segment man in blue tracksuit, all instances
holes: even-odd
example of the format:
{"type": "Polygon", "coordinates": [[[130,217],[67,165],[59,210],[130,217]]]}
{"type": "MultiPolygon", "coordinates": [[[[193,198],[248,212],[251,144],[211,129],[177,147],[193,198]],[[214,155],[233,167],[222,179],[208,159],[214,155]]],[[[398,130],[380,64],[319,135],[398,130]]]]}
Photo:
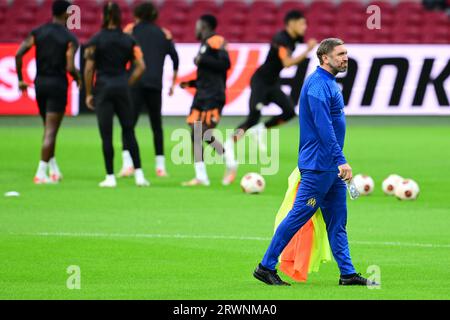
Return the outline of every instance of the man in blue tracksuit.
{"type": "Polygon", "coordinates": [[[346,125],[345,121],[343,96],[335,80],[335,74],[346,71],[348,64],[347,51],[342,40],[334,38],[322,40],[319,46],[317,53],[320,63],[316,71],[307,78],[302,89],[300,99],[300,140],[298,166],[301,173],[301,183],[293,207],[277,229],[263,259],[254,272],[254,276],[259,280],[271,285],[290,285],[280,279],[275,269],[279,257],[283,250],[295,234],[313,215],[320,207],[326,224],[330,246],[341,273],[339,285],[367,285],[369,281],[356,273],[350,257],[346,229],[347,216],[346,197],[346,185],[344,181],[350,181],[352,177],[352,170],[345,158],[343,151],[346,125]]]}

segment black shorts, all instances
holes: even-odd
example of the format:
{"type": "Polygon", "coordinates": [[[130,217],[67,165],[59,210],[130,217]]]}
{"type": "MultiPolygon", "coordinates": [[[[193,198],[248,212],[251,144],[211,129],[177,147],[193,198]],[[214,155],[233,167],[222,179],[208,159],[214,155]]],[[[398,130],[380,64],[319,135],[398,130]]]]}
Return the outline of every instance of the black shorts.
{"type": "Polygon", "coordinates": [[[62,82],[59,79],[54,81],[36,80],[35,84],[36,98],[39,110],[42,117],[45,117],[46,113],[52,112],[59,113],[64,113],[66,109],[67,101],[67,83],[57,83],[57,81],[62,82]]]}
{"type": "Polygon", "coordinates": [[[200,98],[196,96],[192,104],[192,109],[204,110],[217,109],[217,108],[221,110],[222,110],[225,104],[225,96],[221,96],[206,98],[200,98]]]}
{"type": "Polygon", "coordinates": [[[192,107],[189,115],[186,120],[187,124],[192,125],[196,122],[201,122],[210,128],[213,128],[217,126],[220,120],[221,116],[221,112],[223,107],[219,107],[206,110],[203,110],[192,107]]]}
{"type": "Polygon", "coordinates": [[[258,75],[254,75],[251,80],[250,86],[251,88],[251,100],[250,104],[255,105],[260,104],[267,105],[272,101],[274,96],[278,95],[284,92],[281,90],[281,86],[279,82],[272,83],[268,83],[258,75]]]}
{"type": "Polygon", "coordinates": [[[129,115],[133,115],[133,111],[132,107],[130,90],[128,86],[116,87],[112,87],[98,86],[93,89],[94,101],[95,109],[100,110],[104,108],[111,108],[115,113],[118,110],[122,110],[129,115]]]}

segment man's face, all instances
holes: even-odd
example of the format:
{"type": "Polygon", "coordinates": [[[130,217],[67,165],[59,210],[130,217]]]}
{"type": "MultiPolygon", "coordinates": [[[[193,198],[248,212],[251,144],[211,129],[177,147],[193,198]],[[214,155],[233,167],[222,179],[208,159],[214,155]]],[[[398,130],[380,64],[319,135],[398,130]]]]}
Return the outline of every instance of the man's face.
{"type": "Polygon", "coordinates": [[[341,45],[334,47],[333,51],[329,54],[328,55],[324,55],[323,58],[324,64],[328,65],[335,73],[336,74],[339,72],[344,72],[347,70],[348,66],[348,61],[347,50],[344,45],[341,45]]]}
{"type": "Polygon", "coordinates": [[[64,20],[66,23],[67,25],[67,22],[70,16],[69,13],[67,13],[67,12],[63,14],[64,20]]]}
{"type": "Polygon", "coordinates": [[[294,31],[297,36],[304,36],[305,32],[306,32],[307,26],[306,19],[304,18],[299,18],[301,19],[293,20],[289,21],[288,26],[288,28],[294,31]]]}
{"type": "Polygon", "coordinates": [[[197,20],[195,30],[195,34],[197,39],[200,40],[201,40],[202,36],[203,26],[203,22],[201,20],[197,20]]]}

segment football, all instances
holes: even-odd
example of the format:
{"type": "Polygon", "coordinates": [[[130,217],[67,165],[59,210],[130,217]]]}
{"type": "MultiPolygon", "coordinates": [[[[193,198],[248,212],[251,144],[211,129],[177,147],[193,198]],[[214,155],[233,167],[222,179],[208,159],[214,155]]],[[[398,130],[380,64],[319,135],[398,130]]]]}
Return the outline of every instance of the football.
{"type": "Polygon", "coordinates": [[[353,177],[353,182],[356,188],[361,195],[368,195],[372,193],[374,189],[374,181],[370,176],[362,174],[357,175],[353,177]]]}
{"type": "Polygon", "coordinates": [[[240,185],[243,191],[248,194],[258,194],[264,191],[265,187],[265,181],[263,177],[260,174],[252,172],[253,173],[248,173],[242,177],[240,185]]]}
{"type": "Polygon", "coordinates": [[[403,181],[403,177],[400,176],[396,174],[391,174],[384,180],[382,184],[382,188],[383,192],[387,195],[395,195],[395,191],[397,186],[403,181]]]}
{"type": "Polygon", "coordinates": [[[395,190],[395,195],[398,199],[403,200],[414,200],[418,197],[420,190],[418,184],[414,180],[410,179],[403,179],[397,186],[395,190]]]}

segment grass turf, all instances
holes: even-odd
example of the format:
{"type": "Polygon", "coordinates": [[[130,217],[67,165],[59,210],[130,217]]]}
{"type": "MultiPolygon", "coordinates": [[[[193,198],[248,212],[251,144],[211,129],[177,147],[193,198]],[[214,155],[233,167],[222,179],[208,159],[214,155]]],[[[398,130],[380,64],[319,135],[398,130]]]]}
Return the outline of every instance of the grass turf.
{"type": "MultiPolygon", "coordinates": [[[[65,120],[58,142],[57,157],[65,179],[60,185],[36,186],[31,183],[37,164],[42,131],[38,118],[0,118],[0,193],[13,190],[21,192],[20,198],[0,197],[0,299],[449,299],[450,285],[450,211],[449,196],[450,118],[350,118],[345,152],[355,171],[370,174],[376,182],[376,190],[371,196],[349,202],[348,231],[354,265],[364,274],[369,265],[378,265],[381,269],[382,289],[344,288],[337,286],[338,271],[335,262],[323,265],[319,273],[310,275],[308,282],[295,284],[288,288],[275,288],[263,285],[252,278],[251,273],[265,251],[272,233],[274,218],[285,192],[288,175],[296,165],[298,137],[298,129],[295,121],[280,130],[280,169],[278,174],[266,177],[267,187],[263,195],[251,196],[242,193],[238,183],[228,188],[219,185],[224,166],[214,165],[207,167],[212,183],[210,188],[185,189],[179,183],[193,176],[193,166],[168,164],[169,179],[156,179],[153,170],[153,149],[147,122],[142,119],[137,131],[145,170],[152,183],[151,188],[141,189],[135,187],[132,180],[120,180],[116,190],[103,190],[96,186],[104,175],[99,136],[93,117],[85,116],[65,120]],[[402,202],[382,194],[381,182],[391,172],[418,180],[422,194],[416,202],[402,202]],[[81,269],[81,290],[69,290],[66,286],[68,265],[78,265],[81,269]]],[[[181,118],[166,119],[166,148],[168,156],[174,143],[170,141],[171,130],[185,124],[181,118]]],[[[232,128],[240,119],[225,118],[221,127],[232,128]]],[[[243,165],[239,173],[258,170],[257,165],[243,165]]],[[[120,151],[119,129],[115,132],[116,154],[120,151]]],[[[121,161],[116,157],[116,171],[121,161]]]]}

